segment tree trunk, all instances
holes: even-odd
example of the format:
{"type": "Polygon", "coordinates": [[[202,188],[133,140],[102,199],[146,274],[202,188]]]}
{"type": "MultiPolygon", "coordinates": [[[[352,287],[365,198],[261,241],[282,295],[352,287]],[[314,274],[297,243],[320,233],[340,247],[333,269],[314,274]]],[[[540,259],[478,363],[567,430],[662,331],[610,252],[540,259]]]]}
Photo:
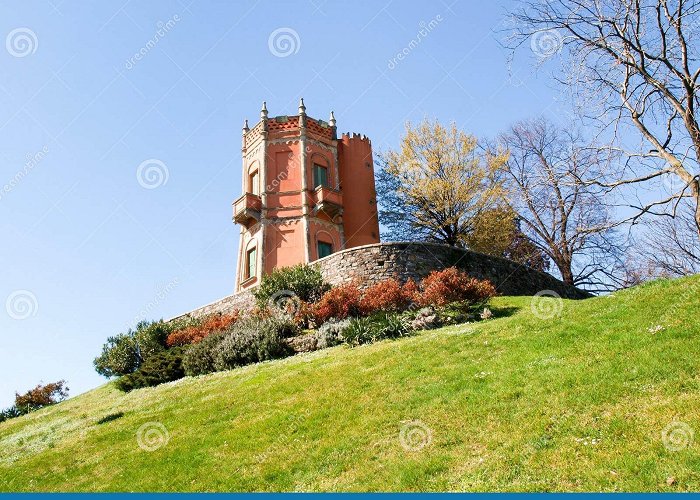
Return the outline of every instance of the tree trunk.
{"type": "Polygon", "coordinates": [[[573,273],[571,267],[571,262],[566,260],[567,259],[563,259],[555,262],[556,265],[560,272],[562,276],[562,280],[565,284],[569,285],[574,286],[574,280],[573,273]]]}
{"type": "Polygon", "coordinates": [[[700,238],[700,181],[696,178],[693,182],[693,193],[695,197],[695,207],[694,216],[699,240],[700,238]]]}

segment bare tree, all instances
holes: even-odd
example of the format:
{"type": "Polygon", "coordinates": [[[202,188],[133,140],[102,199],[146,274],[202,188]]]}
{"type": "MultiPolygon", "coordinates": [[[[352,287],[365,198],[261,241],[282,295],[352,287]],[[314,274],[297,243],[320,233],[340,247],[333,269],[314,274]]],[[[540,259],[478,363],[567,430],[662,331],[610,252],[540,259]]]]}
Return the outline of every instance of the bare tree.
{"type": "Polygon", "coordinates": [[[614,229],[610,229],[610,217],[603,201],[604,188],[585,181],[597,177],[607,164],[608,159],[599,149],[588,146],[575,131],[558,128],[543,118],[515,123],[499,140],[500,148],[511,152],[505,167],[512,204],[519,216],[523,232],[548,256],[558,269],[564,282],[593,291],[602,291],[620,286],[622,277],[617,271],[621,265],[621,245],[614,229]]]}
{"type": "Polygon", "coordinates": [[[643,269],[647,269],[648,277],[675,276],[683,276],[700,272],[700,243],[695,235],[695,222],[691,205],[684,200],[677,209],[675,218],[654,218],[646,223],[646,231],[640,239],[640,243],[635,250],[639,261],[643,262],[643,269]]]}
{"type": "Polygon", "coordinates": [[[588,103],[597,102],[601,107],[589,116],[596,118],[603,126],[602,130],[613,130],[615,147],[624,150],[621,137],[629,124],[640,133],[644,144],[629,151],[628,160],[604,179],[598,179],[599,185],[612,188],[648,185],[650,181],[666,179],[666,189],[658,188],[642,197],[640,203],[631,203],[635,210],[630,216],[619,222],[637,223],[644,214],[676,217],[682,201],[687,202],[691,212],[695,238],[700,242],[700,126],[697,121],[699,64],[698,43],[700,39],[700,1],[693,0],[527,0],[514,16],[518,26],[513,39],[517,45],[529,40],[533,49],[543,48],[545,55],[551,55],[558,48],[568,56],[567,66],[573,70],[566,83],[582,90],[589,98],[588,103]]]}

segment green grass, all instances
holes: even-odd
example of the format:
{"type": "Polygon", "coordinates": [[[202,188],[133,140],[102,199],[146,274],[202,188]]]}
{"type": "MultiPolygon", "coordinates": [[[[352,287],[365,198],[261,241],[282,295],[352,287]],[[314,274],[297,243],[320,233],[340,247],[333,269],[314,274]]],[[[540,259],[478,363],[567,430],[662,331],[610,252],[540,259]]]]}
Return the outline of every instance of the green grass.
{"type": "Polygon", "coordinates": [[[461,325],[423,333],[410,338],[355,348],[341,347],[122,394],[109,384],[50,408],[0,424],[0,490],[46,491],[421,490],[586,490],[652,490],[671,491],[700,490],[700,277],[673,281],[663,280],[606,297],[575,302],[566,300],[560,316],[543,321],[532,314],[529,298],[502,297],[494,301],[495,319],[473,325],[461,325]],[[139,429],[150,422],[154,434],[166,429],[169,439],[152,452],[141,448],[136,440],[139,429]],[[697,434],[691,444],[675,452],[665,446],[661,433],[676,421],[676,438],[697,434]]]}

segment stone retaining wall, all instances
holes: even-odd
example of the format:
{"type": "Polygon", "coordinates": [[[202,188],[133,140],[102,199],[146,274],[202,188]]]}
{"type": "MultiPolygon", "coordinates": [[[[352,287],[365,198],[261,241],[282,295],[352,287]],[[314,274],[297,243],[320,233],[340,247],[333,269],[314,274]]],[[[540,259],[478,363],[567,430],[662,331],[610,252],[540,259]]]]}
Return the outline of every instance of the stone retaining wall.
{"type": "Polygon", "coordinates": [[[417,281],[428,275],[432,271],[454,266],[477,278],[491,280],[501,295],[532,295],[544,290],[553,290],[562,297],[575,299],[590,297],[587,293],[565,284],[547,273],[539,272],[509,260],[440,244],[411,242],[393,242],[362,246],[342,251],[319,260],[311,264],[319,267],[325,279],[333,285],[357,279],[366,286],[391,277],[397,277],[402,281],[412,278],[417,281]]]}
{"type": "MultiPolygon", "coordinates": [[[[590,297],[588,293],[567,285],[547,273],[539,272],[509,260],[440,244],[409,242],[393,242],[368,245],[344,250],[310,264],[319,268],[325,280],[333,285],[357,280],[362,288],[394,276],[402,281],[412,278],[418,282],[432,271],[454,266],[477,278],[490,280],[501,295],[532,295],[545,290],[552,290],[564,298],[579,299],[590,297]]],[[[180,316],[200,317],[205,315],[230,313],[234,310],[252,307],[255,299],[250,291],[244,291],[196,309],[180,316]]]]}

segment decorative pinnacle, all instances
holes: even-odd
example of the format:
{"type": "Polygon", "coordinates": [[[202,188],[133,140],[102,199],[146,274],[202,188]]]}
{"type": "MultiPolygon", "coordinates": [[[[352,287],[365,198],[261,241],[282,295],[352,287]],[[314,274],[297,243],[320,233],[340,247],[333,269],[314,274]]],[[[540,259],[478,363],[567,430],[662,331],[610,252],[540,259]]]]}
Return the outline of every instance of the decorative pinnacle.
{"type": "Polygon", "coordinates": [[[249,130],[248,120],[246,118],[244,121],[243,129],[242,129],[244,134],[248,132],[249,130]]]}
{"type": "Polygon", "coordinates": [[[306,114],[306,107],[305,107],[303,98],[300,98],[298,111],[300,115],[306,114]]]}
{"type": "Polygon", "coordinates": [[[336,127],[336,119],[333,111],[330,112],[329,125],[332,127],[336,127]]]}
{"type": "Polygon", "coordinates": [[[266,107],[266,102],[264,101],[263,100],[262,107],[260,114],[261,119],[267,119],[268,117],[268,111],[266,107]]]}

